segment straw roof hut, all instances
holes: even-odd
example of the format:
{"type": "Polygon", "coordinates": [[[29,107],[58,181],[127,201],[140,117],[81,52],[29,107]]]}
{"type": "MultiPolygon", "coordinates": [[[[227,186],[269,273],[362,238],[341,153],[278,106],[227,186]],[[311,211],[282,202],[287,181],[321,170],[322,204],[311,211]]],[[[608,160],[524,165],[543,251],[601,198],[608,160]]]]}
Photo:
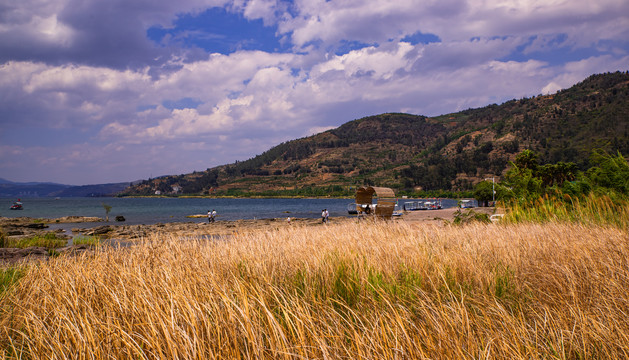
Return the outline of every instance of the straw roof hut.
{"type": "Polygon", "coordinates": [[[356,205],[359,212],[365,208],[361,205],[366,205],[368,206],[372,204],[374,193],[377,197],[377,205],[375,208],[375,216],[380,218],[389,219],[391,218],[395,207],[396,201],[395,193],[392,189],[384,187],[361,187],[356,190],[356,205]]]}

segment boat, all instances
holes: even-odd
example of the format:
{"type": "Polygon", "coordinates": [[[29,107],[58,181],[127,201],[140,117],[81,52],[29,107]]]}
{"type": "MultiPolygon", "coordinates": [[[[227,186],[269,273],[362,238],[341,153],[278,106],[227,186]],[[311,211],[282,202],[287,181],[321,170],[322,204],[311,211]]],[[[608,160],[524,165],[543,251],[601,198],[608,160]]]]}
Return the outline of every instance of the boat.
{"type": "Polygon", "coordinates": [[[465,208],[475,208],[473,200],[466,199],[462,199],[460,203],[460,208],[464,209],[465,208]]]}
{"type": "Polygon", "coordinates": [[[442,209],[442,204],[441,200],[430,200],[432,201],[428,201],[424,202],[425,208],[425,209],[430,210],[437,210],[442,209]]]}
{"type": "Polygon", "coordinates": [[[403,215],[403,211],[397,203],[396,202],[392,216],[397,217],[397,216],[401,216],[403,215]]]}
{"type": "Polygon", "coordinates": [[[347,210],[349,214],[354,215],[358,214],[357,205],[356,203],[351,203],[347,205],[347,210]]]}
{"type": "Polygon", "coordinates": [[[19,200],[15,202],[11,205],[10,210],[23,210],[23,205],[20,199],[17,199],[19,200]]]}
{"type": "Polygon", "coordinates": [[[405,202],[403,206],[404,210],[407,211],[411,211],[424,210],[426,209],[423,201],[412,201],[410,202],[405,202]]]}

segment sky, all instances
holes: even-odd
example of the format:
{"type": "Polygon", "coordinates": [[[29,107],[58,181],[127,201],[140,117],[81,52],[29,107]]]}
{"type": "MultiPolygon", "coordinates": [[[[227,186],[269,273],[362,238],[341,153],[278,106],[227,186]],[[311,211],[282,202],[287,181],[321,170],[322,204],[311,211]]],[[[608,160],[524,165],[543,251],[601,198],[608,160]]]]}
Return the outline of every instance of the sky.
{"type": "Polygon", "coordinates": [[[0,178],[18,182],[42,181],[75,185],[133,181],[165,175],[178,175],[251,158],[284,141],[309,136],[366,116],[394,111],[433,116],[556,91],[571,86],[595,73],[629,70],[629,0],[177,0],[0,0],[0,178]]]}

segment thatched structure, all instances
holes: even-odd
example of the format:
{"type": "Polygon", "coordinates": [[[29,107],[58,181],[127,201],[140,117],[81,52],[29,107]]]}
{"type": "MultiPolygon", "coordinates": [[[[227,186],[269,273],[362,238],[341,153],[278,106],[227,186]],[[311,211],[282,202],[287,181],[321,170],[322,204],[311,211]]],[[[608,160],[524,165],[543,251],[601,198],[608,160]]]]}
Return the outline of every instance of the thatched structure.
{"type": "Polygon", "coordinates": [[[396,202],[396,198],[392,189],[383,187],[359,187],[356,192],[356,206],[359,213],[371,210],[369,207],[372,203],[374,193],[377,197],[377,205],[375,208],[375,216],[390,220],[394,210],[396,202]]]}

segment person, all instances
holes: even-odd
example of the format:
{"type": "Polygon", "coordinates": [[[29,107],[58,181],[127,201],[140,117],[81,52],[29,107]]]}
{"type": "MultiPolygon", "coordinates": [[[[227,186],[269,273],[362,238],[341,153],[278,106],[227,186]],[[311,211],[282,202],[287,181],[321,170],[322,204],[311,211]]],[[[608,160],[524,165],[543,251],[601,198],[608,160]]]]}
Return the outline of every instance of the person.
{"type": "Polygon", "coordinates": [[[211,223],[212,221],[212,215],[210,210],[208,210],[207,215],[208,219],[208,223],[211,223]]]}
{"type": "Polygon", "coordinates": [[[324,209],[325,219],[325,223],[328,223],[329,221],[329,213],[327,209],[324,209]]]}
{"type": "Polygon", "coordinates": [[[322,219],[322,223],[325,223],[325,209],[323,209],[321,215],[322,219]]]}
{"type": "Polygon", "coordinates": [[[212,212],[212,217],[211,215],[212,221],[213,222],[215,222],[215,219],[217,214],[216,210],[213,209],[212,212]]]}
{"type": "Polygon", "coordinates": [[[287,220],[288,225],[289,224],[291,223],[291,219],[290,216],[288,216],[286,222],[287,220]]]}

